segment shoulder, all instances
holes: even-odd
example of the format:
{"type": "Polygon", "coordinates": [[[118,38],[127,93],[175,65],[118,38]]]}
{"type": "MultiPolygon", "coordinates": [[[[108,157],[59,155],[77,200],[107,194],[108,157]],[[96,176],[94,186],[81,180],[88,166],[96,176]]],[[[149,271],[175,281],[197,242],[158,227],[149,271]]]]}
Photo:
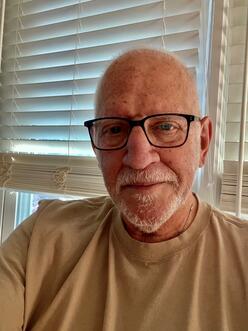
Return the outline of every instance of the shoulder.
{"type": "Polygon", "coordinates": [[[215,237],[222,241],[223,244],[231,243],[235,246],[243,246],[248,249],[248,221],[237,217],[231,214],[222,211],[210,205],[206,204],[208,206],[210,213],[209,212],[210,221],[209,225],[211,230],[215,235],[215,237]]]}
{"type": "Polygon", "coordinates": [[[41,227],[44,229],[42,231],[48,232],[52,230],[52,229],[57,230],[64,227],[72,229],[84,226],[92,226],[94,227],[99,225],[106,217],[113,208],[114,204],[110,198],[106,196],[77,200],[68,201],[54,200],[44,200],[40,202],[39,207],[36,214],[36,219],[34,229],[41,227]]]}
{"type": "Polygon", "coordinates": [[[19,244],[28,247],[30,241],[45,240],[47,243],[49,239],[61,236],[71,237],[80,232],[93,233],[104,220],[108,219],[107,215],[110,213],[114,206],[112,200],[106,196],[101,197],[70,201],[52,200],[44,200],[39,203],[39,206],[35,213],[34,213],[19,225],[17,229],[13,232],[3,245],[9,247],[10,245],[15,246],[19,244]]]}
{"type": "Polygon", "coordinates": [[[100,196],[102,197],[91,198],[76,200],[67,201],[57,200],[44,200],[40,201],[39,206],[37,212],[37,218],[46,216],[53,217],[70,216],[76,217],[78,216],[82,217],[87,218],[88,215],[92,216],[92,215],[96,216],[100,214],[106,214],[113,206],[113,202],[109,197],[105,196],[100,196]]]}
{"type": "MultiPolygon", "coordinates": [[[[108,236],[101,236],[102,233],[107,233],[111,227],[113,216],[112,210],[114,209],[114,205],[109,197],[99,197],[90,199],[67,201],[54,200],[46,201],[41,201],[38,210],[31,217],[33,225],[30,233],[30,237],[25,239],[28,243],[28,260],[32,265],[36,259],[40,260],[43,255],[45,265],[52,263],[50,259],[59,252],[59,259],[66,261],[76,259],[86,248],[93,238],[99,236],[105,240],[108,236]]],[[[23,222],[16,232],[19,232],[23,227],[25,228],[30,220],[23,222]]]]}
{"type": "Polygon", "coordinates": [[[213,222],[217,222],[222,225],[228,227],[232,229],[243,229],[243,231],[248,231],[248,221],[244,219],[239,218],[234,215],[233,214],[222,211],[217,208],[210,206],[211,210],[211,218],[213,222]]]}

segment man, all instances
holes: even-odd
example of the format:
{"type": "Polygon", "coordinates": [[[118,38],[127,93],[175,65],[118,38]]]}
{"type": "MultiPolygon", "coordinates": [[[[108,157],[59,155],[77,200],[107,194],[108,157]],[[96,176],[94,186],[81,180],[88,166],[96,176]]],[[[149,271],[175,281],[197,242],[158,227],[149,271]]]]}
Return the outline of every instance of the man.
{"type": "Polygon", "coordinates": [[[106,197],[70,202],[43,202],[36,213],[21,225],[3,245],[0,255],[0,331],[26,330],[35,331],[75,331],[79,330],[130,331],[135,330],[198,331],[248,331],[247,274],[248,227],[247,223],[226,215],[199,200],[192,192],[192,185],[197,168],[204,165],[211,137],[211,122],[208,117],[200,118],[198,101],[195,84],[184,66],[172,56],[158,51],[141,49],[128,52],[114,61],[107,70],[99,85],[96,100],[96,119],[86,122],[110,198],[106,197]]]}

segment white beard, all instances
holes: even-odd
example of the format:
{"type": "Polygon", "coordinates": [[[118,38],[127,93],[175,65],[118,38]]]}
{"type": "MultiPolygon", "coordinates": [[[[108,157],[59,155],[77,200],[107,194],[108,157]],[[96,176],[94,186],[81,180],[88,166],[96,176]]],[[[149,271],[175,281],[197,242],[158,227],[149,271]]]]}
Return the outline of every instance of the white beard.
{"type": "Polygon", "coordinates": [[[166,169],[166,171],[156,171],[125,169],[118,175],[116,188],[116,192],[109,190],[110,195],[125,219],[132,224],[139,230],[144,233],[154,233],[164,224],[168,221],[168,220],[185,201],[189,190],[188,189],[184,190],[180,189],[179,180],[176,174],[170,169],[166,169]],[[132,206],[128,205],[131,203],[121,197],[121,187],[124,185],[139,183],[140,182],[150,183],[163,182],[161,185],[167,185],[172,188],[173,192],[166,201],[162,201],[162,205],[158,202],[161,197],[157,197],[156,194],[150,194],[146,192],[138,193],[132,195],[132,206]]]}
{"type": "Polygon", "coordinates": [[[184,195],[180,193],[176,195],[170,201],[166,201],[163,210],[158,214],[156,209],[156,205],[154,197],[150,195],[139,195],[138,199],[139,201],[137,204],[138,207],[134,210],[129,208],[125,201],[121,199],[120,203],[117,202],[118,207],[125,218],[138,229],[142,232],[147,233],[153,233],[157,231],[163,224],[165,224],[181,205],[184,203],[185,199],[184,195]]]}

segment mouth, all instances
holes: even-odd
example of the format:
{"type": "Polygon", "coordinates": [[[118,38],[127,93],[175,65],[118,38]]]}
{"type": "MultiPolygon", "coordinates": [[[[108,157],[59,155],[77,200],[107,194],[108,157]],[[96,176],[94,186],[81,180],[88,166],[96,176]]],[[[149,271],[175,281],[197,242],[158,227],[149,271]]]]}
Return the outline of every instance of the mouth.
{"type": "Polygon", "coordinates": [[[163,182],[159,182],[151,183],[143,182],[145,183],[139,183],[127,184],[122,186],[121,189],[129,189],[140,190],[144,190],[152,188],[157,186],[161,184],[163,184],[163,182]]]}

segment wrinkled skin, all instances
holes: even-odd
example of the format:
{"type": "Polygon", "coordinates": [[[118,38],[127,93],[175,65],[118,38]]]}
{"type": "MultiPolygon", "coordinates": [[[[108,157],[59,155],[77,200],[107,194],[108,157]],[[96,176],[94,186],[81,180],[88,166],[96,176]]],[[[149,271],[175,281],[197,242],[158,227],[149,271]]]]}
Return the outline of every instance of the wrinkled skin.
{"type": "MultiPolygon", "coordinates": [[[[155,242],[169,239],[179,234],[186,219],[189,226],[192,221],[197,209],[196,200],[191,191],[196,170],[204,164],[211,136],[211,121],[206,117],[198,121],[191,122],[188,139],[183,146],[175,148],[158,148],[150,145],[140,127],[134,127],[130,134],[127,146],[120,150],[112,151],[103,151],[95,150],[99,165],[102,171],[106,186],[112,199],[120,210],[127,230],[133,238],[143,241],[155,242]]],[[[96,116],[119,116],[134,119],[140,119],[149,115],[169,112],[199,115],[198,100],[194,83],[184,67],[176,60],[170,56],[149,50],[128,52],[115,61],[108,69],[103,78],[98,91],[96,107],[96,116]]]]}

